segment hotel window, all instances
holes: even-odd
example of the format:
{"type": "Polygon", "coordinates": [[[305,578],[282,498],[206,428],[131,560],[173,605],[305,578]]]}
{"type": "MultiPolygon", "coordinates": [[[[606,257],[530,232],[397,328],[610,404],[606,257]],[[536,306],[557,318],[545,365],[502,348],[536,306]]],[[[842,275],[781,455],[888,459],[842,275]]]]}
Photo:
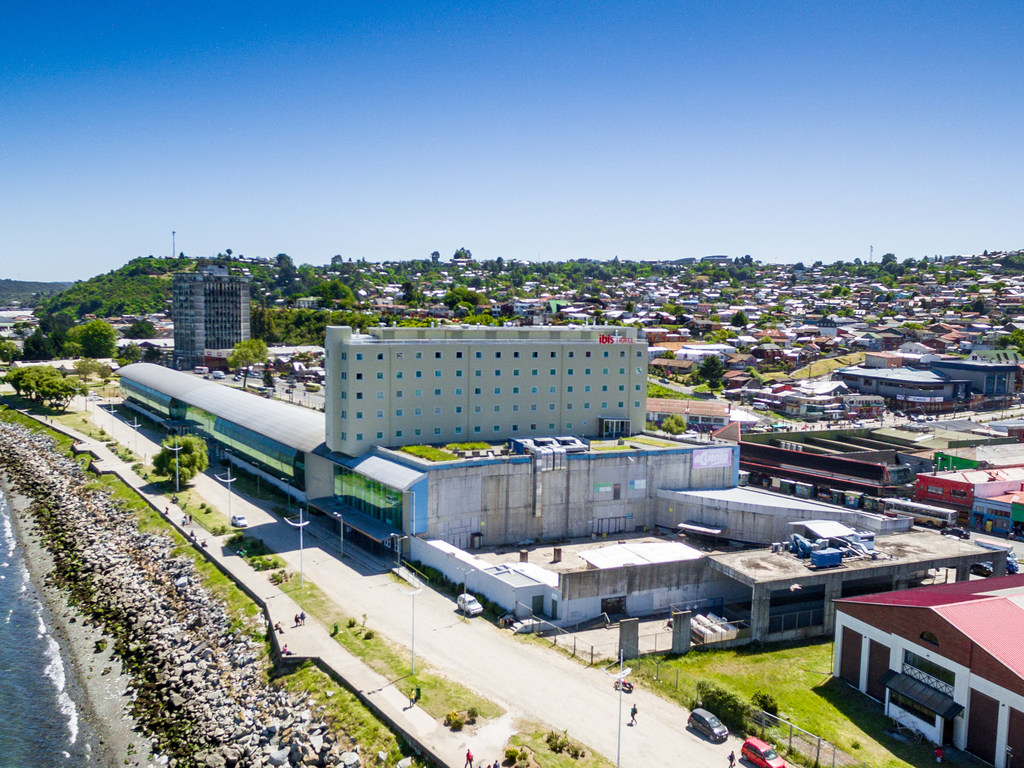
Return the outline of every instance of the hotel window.
{"type": "Polygon", "coordinates": [[[479,426],[474,426],[474,433],[480,433],[481,431],[481,427],[479,426]]]}
{"type": "Polygon", "coordinates": [[[418,407],[414,409],[414,415],[417,416],[422,416],[422,408],[418,407]]]}
{"type": "Polygon", "coordinates": [[[626,357],[625,356],[625,352],[624,350],[620,350],[620,358],[626,357]]]}
{"type": "Polygon", "coordinates": [[[403,415],[403,409],[396,409],[395,413],[396,417],[402,417],[403,415]]]}
{"type": "Polygon", "coordinates": [[[456,354],[456,359],[462,359],[463,357],[463,352],[459,351],[457,351],[456,354]]]}
{"type": "Polygon", "coordinates": [[[585,393],[589,393],[591,390],[591,386],[589,385],[585,385],[584,390],[585,393]]]}
{"type": "Polygon", "coordinates": [[[442,415],[442,407],[435,407],[434,410],[434,415],[442,415]]]}
{"type": "Polygon", "coordinates": [[[347,360],[347,354],[346,352],[342,352],[341,355],[341,359],[343,360],[347,360]]]}
{"type": "Polygon", "coordinates": [[[501,388],[499,387],[495,387],[494,390],[494,395],[500,395],[501,393],[501,388]]]}
{"type": "Polygon", "coordinates": [[[481,359],[482,355],[483,354],[479,351],[475,352],[475,358],[477,359],[481,359]]]}
{"type": "Polygon", "coordinates": [[[395,434],[396,439],[401,438],[403,434],[402,430],[397,430],[396,429],[395,434]]]}
{"type": "Polygon", "coordinates": [[[422,389],[416,389],[414,392],[414,396],[418,398],[423,396],[422,395],[422,389]]]}
{"type": "Polygon", "coordinates": [[[556,408],[556,404],[552,403],[550,403],[549,406],[549,410],[554,411],[556,408]]]}
{"type": "Polygon", "coordinates": [[[347,380],[347,373],[346,371],[342,371],[340,376],[341,380],[347,380]]]}
{"type": "Polygon", "coordinates": [[[346,410],[342,410],[341,413],[341,418],[343,419],[347,418],[347,412],[346,410]]]}
{"type": "Polygon", "coordinates": [[[460,426],[456,426],[454,430],[455,434],[462,434],[463,428],[460,426]]]}
{"type": "Polygon", "coordinates": [[[585,356],[586,358],[590,358],[591,356],[591,350],[590,352],[589,350],[585,352],[585,356]]]}
{"type": "Polygon", "coordinates": [[[356,418],[357,420],[361,420],[363,417],[363,412],[359,411],[357,411],[356,414],[356,418]]]}
{"type": "Polygon", "coordinates": [[[434,430],[434,435],[439,435],[441,434],[441,430],[439,427],[435,427],[434,430]]]}
{"type": "Polygon", "coordinates": [[[419,352],[419,351],[415,353],[415,359],[422,359],[422,352],[419,352]]]}
{"type": "Polygon", "coordinates": [[[531,369],[531,375],[533,376],[537,376],[539,371],[537,370],[539,369],[531,369]]]}
{"type": "Polygon", "coordinates": [[[642,373],[641,368],[637,367],[635,370],[635,372],[637,375],[641,375],[642,373]]]}
{"type": "Polygon", "coordinates": [[[557,353],[555,351],[551,351],[550,354],[550,358],[554,359],[555,358],[557,357],[557,353]]]}
{"type": "Polygon", "coordinates": [[[516,432],[518,431],[518,424],[513,424],[511,428],[511,431],[516,432]]]}
{"type": "Polygon", "coordinates": [[[355,377],[356,380],[358,381],[363,379],[363,373],[361,372],[356,372],[355,377]]]}
{"type": "Polygon", "coordinates": [[[603,392],[607,392],[608,390],[608,386],[606,385],[602,385],[601,390],[603,392]]]}
{"type": "Polygon", "coordinates": [[[422,370],[417,370],[415,373],[415,378],[420,379],[418,378],[422,378],[422,370]]]}
{"type": "Polygon", "coordinates": [[[618,384],[618,391],[620,391],[620,392],[624,391],[624,385],[620,384],[619,386],[618,384]]]}
{"type": "Polygon", "coordinates": [[[574,351],[569,351],[568,354],[569,359],[574,358],[574,351]]]}
{"type": "Polygon", "coordinates": [[[603,357],[606,358],[608,358],[609,357],[609,353],[606,349],[603,353],[603,357]]]}
{"type": "Polygon", "coordinates": [[[482,370],[478,369],[477,369],[475,370],[474,371],[474,377],[478,377],[482,376],[482,370]]]}
{"type": "Polygon", "coordinates": [[[463,375],[463,370],[461,369],[457,369],[455,373],[455,374],[457,378],[461,378],[463,375]]]}
{"type": "Polygon", "coordinates": [[[362,441],[363,439],[363,434],[361,433],[356,433],[355,437],[356,441],[362,441]]]}
{"type": "Polygon", "coordinates": [[[399,379],[403,379],[404,375],[405,374],[401,371],[398,371],[396,374],[396,378],[399,379]]]}
{"type": "Polygon", "coordinates": [[[556,387],[554,386],[550,386],[549,389],[549,393],[551,394],[555,394],[556,392],[556,387]]]}
{"type": "Polygon", "coordinates": [[[572,422],[566,422],[566,428],[567,430],[571,430],[573,427],[573,426],[572,422]]]}
{"type": "Polygon", "coordinates": [[[482,392],[481,388],[477,387],[478,388],[474,388],[474,395],[478,395],[482,394],[482,392]]]}
{"type": "Polygon", "coordinates": [[[519,376],[519,369],[513,369],[513,376],[515,377],[519,376]]]}
{"type": "Polygon", "coordinates": [[[602,402],[601,405],[601,407],[603,410],[608,408],[607,402],[602,402]]]}
{"type": "Polygon", "coordinates": [[[585,371],[585,375],[591,375],[591,370],[590,368],[586,368],[585,371]]]}
{"type": "Polygon", "coordinates": [[[419,428],[414,429],[414,435],[417,437],[421,436],[422,432],[423,431],[419,428]]]}
{"type": "Polygon", "coordinates": [[[404,359],[404,352],[398,351],[400,352],[396,352],[396,359],[400,360],[404,359]]]}
{"type": "Polygon", "coordinates": [[[440,370],[435,370],[435,377],[438,378],[442,377],[442,371],[440,370]]]}
{"type": "Polygon", "coordinates": [[[567,370],[567,375],[572,376],[574,373],[574,369],[570,368],[568,369],[567,370]]]}
{"type": "Polygon", "coordinates": [[[495,369],[494,374],[495,377],[500,377],[501,375],[501,370],[499,369],[495,369]]]}
{"type": "Polygon", "coordinates": [[[495,413],[500,413],[500,405],[497,405],[493,406],[493,409],[495,413]]]}
{"type": "Polygon", "coordinates": [[[566,406],[566,410],[572,410],[573,408],[573,404],[571,403],[567,403],[566,406]]]}
{"type": "Polygon", "coordinates": [[[379,439],[383,439],[383,432],[379,431],[376,434],[376,438],[379,439]]]}
{"type": "Polygon", "coordinates": [[[376,358],[378,361],[382,361],[384,359],[384,355],[381,351],[381,353],[378,353],[376,358]]]}
{"type": "Polygon", "coordinates": [[[625,373],[625,368],[620,368],[619,371],[619,375],[624,375],[625,373]]]}
{"type": "Polygon", "coordinates": [[[361,353],[357,353],[356,356],[356,360],[358,361],[362,361],[363,359],[363,354],[361,353]]]}
{"type": "Polygon", "coordinates": [[[608,376],[609,370],[608,368],[603,368],[602,371],[602,375],[608,376]]]}
{"type": "Polygon", "coordinates": [[[574,389],[573,385],[568,385],[567,388],[566,387],[568,393],[572,393],[574,390],[574,389]]]}
{"type": "Polygon", "coordinates": [[[640,406],[640,401],[634,401],[634,406],[635,408],[639,408],[640,406]]]}
{"type": "Polygon", "coordinates": [[[641,389],[639,384],[635,384],[637,385],[634,385],[634,389],[639,392],[640,390],[641,389]]]}
{"type": "Polygon", "coordinates": [[[363,392],[359,391],[355,393],[356,397],[355,399],[359,400],[363,399],[363,392]]]}
{"type": "Polygon", "coordinates": [[[531,404],[530,409],[532,411],[537,411],[537,404],[533,403],[535,404],[531,404]]]}
{"type": "Polygon", "coordinates": [[[620,409],[624,407],[624,402],[622,401],[618,401],[617,406],[620,409]]]}
{"type": "Polygon", "coordinates": [[[376,417],[379,418],[383,418],[384,416],[384,411],[382,410],[377,410],[376,413],[376,417]]]}
{"type": "Polygon", "coordinates": [[[519,394],[519,387],[513,387],[512,389],[512,393],[515,394],[519,394]]]}
{"type": "Polygon", "coordinates": [[[557,374],[556,369],[549,369],[549,375],[554,376],[557,374]]]}
{"type": "Polygon", "coordinates": [[[495,352],[495,357],[496,359],[500,359],[501,357],[501,353],[502,352],[499,351],[495,352]]]}
{"type": "Polygon", "coordinates": [[[461,414],[462,412],[462,406],[455,406],[455,413],[457,414],[461,414]]]}
{"type": "Polygon", "coordinates": [[[385,393],[382,391],[377,391],[375,394],[377,400],[381,400],[385,399],[385,393]]]}
{"type": "Polygon", "coordinates": [[[538,388],[535,386],[530,388],[531,394],[537,394],[538,392],[538,388]]]}
{"type": "Polygon", "coordinates": [[[519,410],[519,404],[513,404],[512,407],[512,411],[514,412],[518,412],[519,410]]]}
{"type": "Polygon", "coordinates": [[[538,358],[538,353],[537,351],[533,351],[532,354],[532,358],[538,358]]]}
{"type": "Polygon", "coordinates": [[[636,357],[640,358],[642,355],[641,351],[638,350],[636,353],[636,357]]]}
{"type": "Polygon", "coordinates": [[[455,395],[460,397],[463,393],[463,389],[461,388],[456,388],[455,391],[455,395]]]}
{"type": "Polygon", "coordinates": [[[378,371],[376,375],[377,380],[381,380],[385,377],[384,376],[383,372],[379,371],[378,371]]]}
{"type": "Polygon", "coordinates": [[[548,430],[554,430],[555,428],[555,424],[553,423],[549,423],[548,426],[548,430]]]}
{"type": "Polygon", "coordinates": [[[435,359],[442,359],[442,353],[438,351],[434,353],[435,359]]]}
{"type": "Polygon", "coordinates": [[[347,436],[346,432],[343,431],[341,434],[341,439],[344,440],[342,441],[347,440],[347,436]]]}
{"type": "Polygon", "coordinates": [[[476,414],[482,413],[482,406],[478,405],[474,405],[474,413],[478,413],[476,414]]]}
{"type": "Polygon", "coordinates": [[[514,359],[518,359],[520,356],[520,355],[519,351],[514,351],[513,353],[513,357],[514,359]]]}
{"type": "Polygon", "coordinates": [[[493,427],[493,431],[495,432],[499,432],[500,430],[500,426],[498,425],[494,425],[493,427]]]}
{"type": "Polygon", "coordinates": [[[395,397],[398,398],[402,398],[403,396],[403,391],[401,390],[396,390],[395,393],[395,397]]]}

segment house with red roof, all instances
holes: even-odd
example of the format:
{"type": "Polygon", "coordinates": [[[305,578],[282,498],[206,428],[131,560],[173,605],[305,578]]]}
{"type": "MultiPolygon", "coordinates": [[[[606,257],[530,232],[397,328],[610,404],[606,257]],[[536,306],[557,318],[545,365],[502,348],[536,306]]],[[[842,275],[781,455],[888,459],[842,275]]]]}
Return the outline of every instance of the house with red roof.
{"type": "Polygon", "coordinates": [[[897,728],[915,731],[937,745],[950,745],[969,752],[999,768],[1011,768],[1011,756],[1024,756],[1024,618],[1024,575],[1012,575],[847,598],[834,601],[836,610],[833,674],[881,703],[897,728]]]}

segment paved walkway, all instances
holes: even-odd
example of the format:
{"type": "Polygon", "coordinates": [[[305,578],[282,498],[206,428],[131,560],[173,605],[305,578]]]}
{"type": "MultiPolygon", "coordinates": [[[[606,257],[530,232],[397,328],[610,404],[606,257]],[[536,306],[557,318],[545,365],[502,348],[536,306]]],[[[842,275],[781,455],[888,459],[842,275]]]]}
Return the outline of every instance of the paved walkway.
{"type": "MultiPolygon", "coordinates": [[[[417,670],[427,666],[432,673],[451,678],[504,707],[509,714],[474,731],[452,732],[418,706],[409,707],[408,691],[370,669],[331,638],[327,629],[309,618],[303,627],[294,627],[294,616],[301,610],[288,593],[298,578],[279,588],[209,536],[207,554],[266,605],[272,624],[280,622],[285,631],[274,639],[287,646],[296,658],[319,658],[382,715],[425,747],[442,764],[461,768],[468,747],[480,763],[503,760],[503,747],[516,729],[516,721],[530,721],[568,733],[569,737],[614,760],[621,743],[622,766],[670,765],[680,761],[699,766],[726,766],[730,748],[739,753],[739,739],[715,746],[685,729],[686,710],[642,688],[621,698],[613,689],[613,679],[601,669],[586,667],[537,642],[515,637],[483,620],[462,619],[450,598],[427,589],[410,599],[407,587],[392,577],[383,563],[354,546],[345,546],[345,556],[339,559],[336,535],[305,536],[305,547],[300,556],[297,532],[251,500],[232,493],[231,512],[249,517],[249,535],[260,537],[297,575],[301,565],[305,578],[317,584],[348,616],[367,616],[367,625],[395,644],[410,649],[414,630],[417,670]],[[639,706],[638,725],[628,725],[631,704],[639,706]]],[[[162,495],[151,493],[149,486],[102,444],[62,428],[81,442],[160,511],[170,506],[170,522],[181,529],[182,512],[162,495]]],[[[97,422],[121,444],[151,458],[159,447],[144,434],[140,436],[121,419],[98,413],[97,422]]],[[[227,511],[227,489],[208,472],[192,480],[191,485],[209,504],[227,511]]]]}

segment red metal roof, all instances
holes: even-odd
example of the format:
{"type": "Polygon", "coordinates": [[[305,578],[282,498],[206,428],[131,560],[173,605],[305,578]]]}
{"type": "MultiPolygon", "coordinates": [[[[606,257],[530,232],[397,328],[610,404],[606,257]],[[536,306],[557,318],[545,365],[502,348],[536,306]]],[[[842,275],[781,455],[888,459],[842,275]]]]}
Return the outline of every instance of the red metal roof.
{"type": "Polygon", "coordinates": [[[1024,590],[1019,590],[1016,596],[1000,596],[957,604],[935,607],[935,611],[966,636],[1017,675],[1024,678],[1024,645],[1020,642],[1024,634],[1024,590]]]}
{"type": "Polygon", "coordinates": [[[1011,590],[1018,595],[1024,596],[1024,573],[984,579],[977,579],[947,584],[921,587],[835,600],[836,604],[853,603],[936,608],[942,606],[956,605],[981,600],[992,599],[991,592],[1011,590]]]}

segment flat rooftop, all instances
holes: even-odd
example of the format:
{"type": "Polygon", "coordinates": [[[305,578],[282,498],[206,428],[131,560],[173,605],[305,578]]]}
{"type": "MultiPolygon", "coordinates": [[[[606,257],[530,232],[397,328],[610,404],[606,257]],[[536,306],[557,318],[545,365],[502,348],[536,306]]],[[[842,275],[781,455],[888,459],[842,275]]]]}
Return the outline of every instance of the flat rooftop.
{"type": "Polygon", "coordinates": [[[809,559],[801,559],[787,551],[772,553],[770,549],[747,550],[739,552],[714,554],[710,556],[713,567],[745,583],[805,580],[810,576],[824,576],[837,572],[848,573],[889,567],[919,564],[924,567],[935,561],[966,557],[976,560],[991,560],[994,553],[990,550],[975,546],[971,542],[929,531],[912,531],[875,538],[875,549],[881,554],[877,560],[844,558],[842,565],[834,568],[811,569],[809,559]]]}
{"type": "Polygon", "coordinates": [[[676,536],[655,536],[648,533],[621,533],[593,539],[589,537],[569,540],[560,544],[532,544],[519,547],[503,547],[472,551],[473,556],[489,566],[519,564],[521,550],[527,552],[528,562],[550,572],[561,573],[634,565],[644,565],[656,562],[676,562],[699,559],[703,556],[701,552],[684,543],[676,536]],[[559,562],[554,562],[555,549],[561,549],[561,558],[559,562]]]}

